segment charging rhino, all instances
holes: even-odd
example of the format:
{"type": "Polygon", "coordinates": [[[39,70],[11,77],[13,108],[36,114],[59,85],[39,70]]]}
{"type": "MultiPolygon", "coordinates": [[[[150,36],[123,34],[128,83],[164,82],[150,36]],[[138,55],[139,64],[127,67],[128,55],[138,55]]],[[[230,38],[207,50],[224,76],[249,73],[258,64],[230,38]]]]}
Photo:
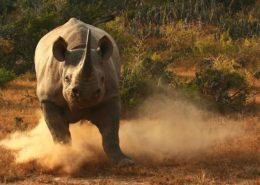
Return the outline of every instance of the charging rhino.
{"type": "Polygon", "coordinates": [[[130,165],[134,163],[132,159],[123,154],[119,145],[119,138],[118,133],[119,129],[120,109],[119,83],[120,71],[120,58],[118,48],[112,37],[104,31],[98,28],[80,21],[72,17],[68,22],[51,31],[41,38],[36,48],[35,55],[35,65],[37,80],[37,95],[41,104],[42,109],[45,120],[55,142],[66,144],[71,143],[71,137],[69,129],[69,124],[77,122],[80,120],[88,120],[97,126],[102,136],[102,142],[104,150],[111,161],[119,165],[130,165]]]}

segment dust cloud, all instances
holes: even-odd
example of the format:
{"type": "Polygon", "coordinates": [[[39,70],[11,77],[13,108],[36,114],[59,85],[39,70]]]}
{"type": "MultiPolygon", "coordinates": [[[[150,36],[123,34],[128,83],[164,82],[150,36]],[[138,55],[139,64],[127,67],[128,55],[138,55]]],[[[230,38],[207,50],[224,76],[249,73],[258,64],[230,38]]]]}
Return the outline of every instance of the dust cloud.
{"type": "MultiPolygon", "coordinates": [[[[218,144],[240,136],[243,132],[239,123],[209,113],[200,109],[188,102],[181,100],[173,100],[164,96],[156,96],[147,100],[139,110],[137,118],[130,120],[122,120],[119,134],[121,146],[124,152],[138,160],[144,158],[153,162],[161,162],[168,159],[189,158],[194,156],[203,154],[203,152],[213,149],[218,144]]],[[[37,126],[29,132],[18,132],[14,133],[9,137],[0,141],[0,145],[15,151],[17,163],[32,161],[32,160],[49,169],[53,169],[59,167],[69,173],[74,171],[81,167],[81,165],[87,161],[97,161],[101,158],[106,159],[101,144],[101,137],[96,127],[89,123],[79,123],[71,125],[70,129],[72,137],[72,146],[63,146],[53,143],[51,136],[45,123],[42,117],[37,126]]]]}
{"type": "Polygon", "coordinates": [[[72,142],[71,146],[67,146],[58,144],[54,144],[51,135],[45,122],[43,116],[36,127],[30,131],[26,132],[17,132],[11,135],[10,137],[3,140],[0,143],[4,147],[16,151],[16,163],[22,163],[31,161],[35,161],[40,165],[49,169],[62,168],[63,171],[70,173],[76,170],[87,160],[98,160],[102,149],[101,146],[101,137],[96,127],[86,124],[82,124],[78,123],[70,126],[70,129],[72,138],[72,142]]]}
{"type": "Polygon", "coordinates": [[[173,100],[164,96],[155,96],[146,101],[139,111],[139,115],[137,119],[129,121],[124,121],[121,127],[120,137],[123,148],[129,153],[136,156],[140,156],[144,159],[153,160],[153,162],[162,162],[168,159],[187,159],[197,156],[214,149],[214,151],[219,144],[236,138],[243,135],[242,122],[234,121],[228,119],[201,109],[182,99],[178,100],[173,100]]]}

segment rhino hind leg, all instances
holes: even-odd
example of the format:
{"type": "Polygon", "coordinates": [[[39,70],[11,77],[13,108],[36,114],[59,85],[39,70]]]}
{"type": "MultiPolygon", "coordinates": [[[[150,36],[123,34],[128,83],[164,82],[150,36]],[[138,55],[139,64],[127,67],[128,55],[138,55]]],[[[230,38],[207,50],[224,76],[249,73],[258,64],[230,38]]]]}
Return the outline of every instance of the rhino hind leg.
{"type": "Polygon", "coordinates": [[[100,107],[95,110],[92,118],[91,120],[93,124],[95,124],[98,128],[102,136],[102,142],[103,148],[108,157],[111,161],[112,163],[117,165],[120,166],[126,166],[133,165],[134,161],[124,154],[121,150],[119,144],[119,134],[118,136],[119,128],[120,106],[119,102],[117,101],[112,101],[100,106],[100,107]]]}
{"type": "Polygon", "coordinates": [[[42,103],[42,109],[44,116],[45,121],[51,133],[53,140],[55,143],[66,144],[70,144],[71,140],[71,137],[69,129],[69,124],[64,117],[65,117],[63,112],[62,108],[61,108],[50,102],[46,102],[42,103]]]}

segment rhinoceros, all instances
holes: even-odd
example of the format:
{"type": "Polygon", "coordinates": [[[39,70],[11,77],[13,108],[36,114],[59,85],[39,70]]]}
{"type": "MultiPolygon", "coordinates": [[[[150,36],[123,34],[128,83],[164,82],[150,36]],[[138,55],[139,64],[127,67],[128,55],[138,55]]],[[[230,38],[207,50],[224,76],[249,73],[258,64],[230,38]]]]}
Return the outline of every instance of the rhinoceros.
{"type": "Polygon", "coordinates": [[[90,121],[97,126],[102,136],[102,142],[103,148],[109,159],[114,163],[118,165],[131,165],[135,162],[123,153],[119,145],[119,131],[120,109],[119,80],[120,76],[120,57],[117,45],[112,37],[103,30],[83,22],[74,18],[72,18],[64,24],[51,31],[41,38],[36,48],[35,55],[35,66],[37,81],[37,95],[40,102],[44,118],[51,134],[54,142],[58,143],[67,144],[71,144],[71,137],[69,129],[70,124],[82,120],[86,120],[90,121]]]}

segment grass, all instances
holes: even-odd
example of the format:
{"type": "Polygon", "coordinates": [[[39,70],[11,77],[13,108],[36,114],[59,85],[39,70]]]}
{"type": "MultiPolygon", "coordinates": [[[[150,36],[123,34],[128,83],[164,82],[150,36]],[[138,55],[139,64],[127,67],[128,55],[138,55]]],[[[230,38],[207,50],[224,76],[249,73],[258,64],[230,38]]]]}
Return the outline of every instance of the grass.
{"type": "Polygon", "coordinates": [[[0,86],[2,86],[6,83],[14,79],[15,78],[15,74],[11,71],[9,71],[4,68],[0,68],[0,86]]]}
{"type": "MultiPolygon", "coordinates": [[[[244,117],[243,115],[236,115],[237,119],[241,119],[245,120],[243,136],[235,140],[230,140],[224,143],[220,143],[200,155],[191,158],[181,159],[175,158],[169,159],[159,163],[153,162],[153,160],[144,156],[136,156],[137,165],[133,167],[123,168],[117,168],[110,165],[105,158],[97,162],[87,162],[78,170],[72,174],[66,174],[61,172],[57,169],[53,170],[47,170],[33,162],[34,161],[22,164],[16,164],[14,160],[14,152],[0,148],[0,182],[14,184],[256,184],[260,184],[260,159],[259,152],[260,139],[259,141],[260,125],[259,118],[252,115],[244,117]]],[[[37,110],[41,109],[35,94],[35,89],[36,85],[35,81],[27,77],[21,77],[6,85],[6,87],[1,89],[0,98],[0,136],[1,140],[17,130],[28,130],[34,127],[38,120],[37,110]]]]}
{"type": "MultiPolygon", "coordinates": [[[[135,110],[151,92],[152,87],[170,86],[174,93],[182,88],[187,95],[197,97],[197,87],[188,85],[195,77],[198,67],[205,61],[211,60],[222,56],[238,63],[250,76],[259,71],[260,59],[259,21],[257,17],[257,7],[251,11],[232,15],[222,9],[226,7],[211,6],[203,1],[178,1],[158,6],[162,1],[152,1],[156,4],[141,6],[131,5],[136,8],[125,12],[114,21],[101,25],[101,28],[105,29],[115,38],[121,52],[123,73],[122,82],[122,96],[123,108],[135,110]]],[[[251,80],[253,88],[252,93],[253,111],[244,110],[227,115],[235,120],[243,120],[243,134],[238,138],[219,143],[196,156],[188,158],[180,158],[174,157],[159,163],[151,157],[145,156],[133,156],[137,162],[137,166],[126,168],[118,168],[111,166],[104,157],[98,161],[88,161],[79,169],[72,174],[67,174],[58,169],[49,170],[39,165],[34,161],[21,164],[15,163],[15,156],[16,152],[0,147],[0,183],[21,184],[260,184],[260,126],[259,113],[260,97],[258,93],[260,88],[260,80],[252,76],[251,80]]],[[[15,78],[13,74],[4,72],[2,83],[6,83],[3,87],[0,80],[0,140],[7,137],[16,131],[26,131],[35,127],[39,119],[40,104],[37,99],[35,90],[36,86],[35,77],[29,73],[12,81],[6,82],[15,78]]],[[[15,66],[22,69],[29,66],[32,67],[31,62],[34,47],[26,48],[22,47],[14,50],[13,43],[25,43],[17,41],[2,40],[3,54],[10,54],[15,51],[19,51],[27,57],[18,60],[6,55],[2,62],[6,62],[12,68],[10,61],[16,62],[15,66]],[[28,66],[23,65],[22,60],[28,61],[28,66]]],[[[44,24],[48,18],[53,19],[55,14],[50,13],[39,17],[27,24],[24,35],[29,44],[32,40],[30,32],[34,33],[34,42],[50,25],[44,24]]],[[[79,13],[87,16],[84,7],[79,13]]],[[[78,5],[73,8],[67,7],[67,11],[77,9],[78,5]]],[[[212,0],[211,3],[216,4],[216,0],[212,0]]],[[[71,16],[78,16],[71,12],[71,16]]],[[[62,13],[60,19],[65,18],[62,13]]],[[[204,95],[200,99],[207,99],[204,95]]],[[[217,116],[216,120],[222,118],[217,116]]]]}

